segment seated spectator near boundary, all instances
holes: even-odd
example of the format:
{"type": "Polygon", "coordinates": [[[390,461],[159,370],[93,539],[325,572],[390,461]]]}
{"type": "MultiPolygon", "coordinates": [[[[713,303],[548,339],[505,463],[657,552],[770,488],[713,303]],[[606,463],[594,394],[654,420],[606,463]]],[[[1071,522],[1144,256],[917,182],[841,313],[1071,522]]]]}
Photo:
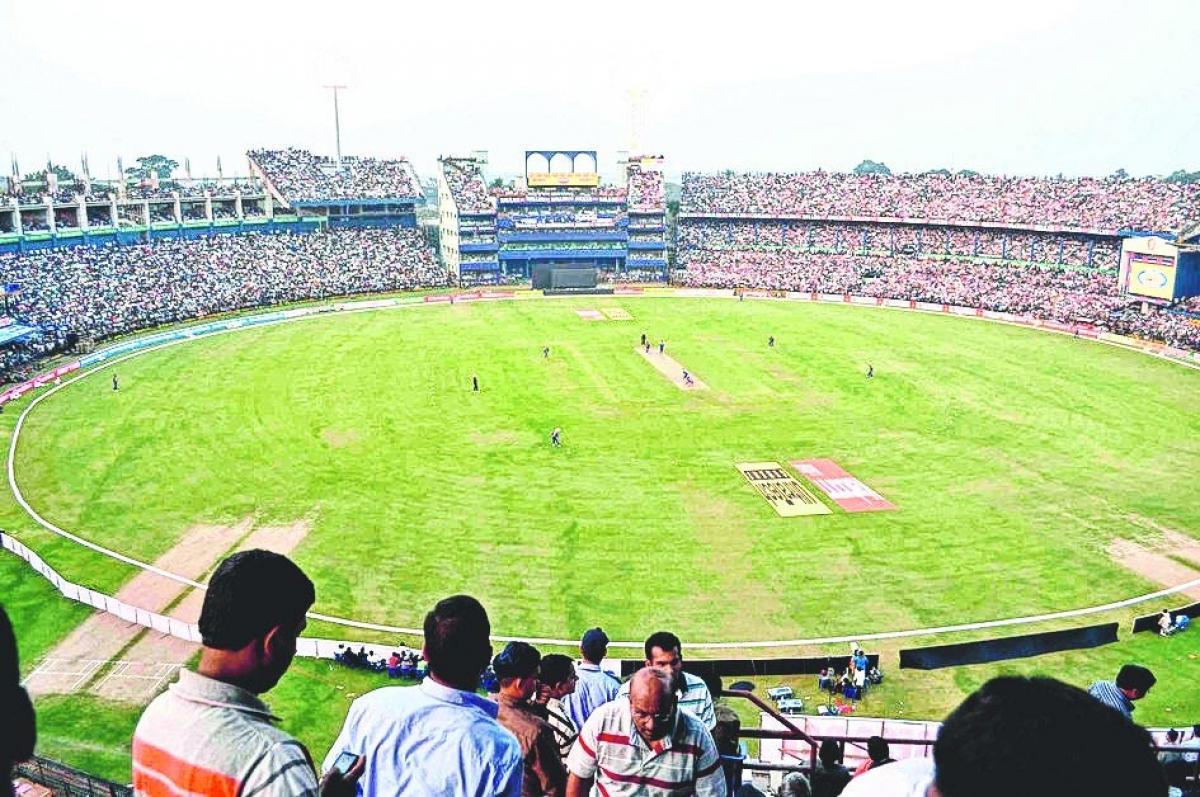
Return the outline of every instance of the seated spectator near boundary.
{"type": "Polygon", "coordinates": [[[699,719],[678,707],[671,674],[648,666],[633,675],[628,684],[627,694],[597,709],[586,722],[568,759],[569,778],[567,794],[571,797],[585,797],[593,790],[609,797],[655,797],[689,793],[698,797],[724,797],[727,792],[721,761],[711,735],[699,719]]]}
{"type": "Polygon", "coordinates": [[[983,685],[946,718],[934,747],[933,758],[909,758],[869,772],[851,782],[842,797],[1059,797],[1063,795],[1087,795],[1091,797],[1167,797],[1167,784],[1148,732],[1078,688],[1049,678],[999,677],[983,685]]]}
{"type": "Polygon", "coordinates": [[[836,797],[841,794],[851,780],[851,772],[842,764],[843,758],[843,747],[835,741],[830,739],[826,739],[821,742],[818,754],[818,765],[813,771],[811,777],[811,787],[813,797],[836,797]]]}
{"type": "Polygon", "coordinates": [[[538,650],[524,641],[509,642],[492,661],[492,667],[500,681],[498,721],[518,740],[524,759],[524,769],[522,793],[525,797],[537,797],[544,795],[559,797],[565,793],[567,774],[560,756],[554,732],[547,721],[542,718],[530,702],[537,692],[537,680],[541,656],[538,650]]]}
{"type": "Polygon", "coordinates": [[[574,692],[577,680],[573,662],[569,657],[561,654],[550,654],[542,658],[539,669],[537,693],[532,701],[536,710],[549,724],[554,733],[560,756],[564,763],[578,735],[578,728],[569,717],[563,704],[563,699],[574,692]]]}
{"type": "Polygon", "coordinates": [[[870,736],[867,743],[868,759],[861,764],[854,773],[854,777],[858,777],[875,768],[896,762],[890,756],[890,745],[880,736],[870,736]]]}
{"type": "Polygon", "coordinates": [[[363,795],[451,795],[516,797],[521,794],[523,765],[521,749],[515,737],[497,723],[498,705],[477,694],[483,669],[491,656],[490,623],[486,611],[474,597],[459,594],[442,600],[425,616],[423,658],[428,662],[429,674],[419,686],[383,686],[353,701],[342,729],[324,761],[328,770],[344,750],[367,757],[361,781],[363,795]]]}
{"type": "Polygon", "coordinates": [[[203,645],[198,671],[180,670],[178,681],[151,702],[138,721],[132,743],[133,789],[138,795],[187,794],[289,795],[353,795],[364,764],[360,759],[345,776],[333,771],[319,785],[311,758],[304,745],[273,724],[279,720],[257,696],[272,689],[291,665],[298,637],[306,626],[305,613],[315,600],[314,586],[300,568],[284,556],[264,550],[250,550],[229,555],[214,571],[204,595],[199,625],[203,645]]]}
{"type": "Polygon", "coordinates": [[[13,794],[11,773],[14,764],[28,759],[33,755],[36,739],[36,726],[33,706],[27,693],[20,685],[20,677],[18,651],[13,627],[2,605],[0,605],[0,717],[4,718],[0,725],[0,796],[9,797],[13,794]]]}
{"type": "Polygon", "coordinates": [[[1150,669],[1134,664],[1126,664],[1121,667],[1115,682],[1101,681],[1094,682],[1087,691],[1096,699],[1121,713],[1128,719],[1132,719],[1132,713],[1135,709],[1134,702],[1144,697],[1157,681],[1150,669]]]}
{"type": "Polygon", "coordinates": [[[581,728],[593,711],[617,696],[621,685],[616,676],[602,669],[600,665],[607,653],[609,638],[601,628],[597,627],[585,632],[581,640],[580,649],[582,660],[576,667],[577,683],[574,691],[562,700],[567,713],[576,728],[581,728]]]}
{"type": "MultiPolygon", "coordinates": [[[[669,631],[658,631],[647,638],[644,644],[645,666],[660,670],[670,676],[679,707],[698,717],[710,732],[714,727],[716,722],[713,698],[703,679],[684,671],[680,639],[669,631]]],[[[620,687],[619,695],[628,695],[631,683],[627,682],[620,687]]]]}

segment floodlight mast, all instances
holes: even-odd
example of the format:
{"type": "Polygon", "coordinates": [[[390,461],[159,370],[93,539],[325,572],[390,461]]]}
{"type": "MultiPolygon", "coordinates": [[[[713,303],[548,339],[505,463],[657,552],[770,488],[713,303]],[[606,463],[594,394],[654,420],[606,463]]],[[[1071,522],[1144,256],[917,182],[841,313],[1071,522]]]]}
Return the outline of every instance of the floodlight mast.
{"type": "Polygon", "coordinates": [[[336,149],[337,167],[340,172],[342,166],[342,156],[340,140],[340,121],[338,101],[338,91],[347,88],[347,86],[338,84],[324,85],[324,88],[333,90],[333,98],[335,121],[335,129],[336,149]]]}

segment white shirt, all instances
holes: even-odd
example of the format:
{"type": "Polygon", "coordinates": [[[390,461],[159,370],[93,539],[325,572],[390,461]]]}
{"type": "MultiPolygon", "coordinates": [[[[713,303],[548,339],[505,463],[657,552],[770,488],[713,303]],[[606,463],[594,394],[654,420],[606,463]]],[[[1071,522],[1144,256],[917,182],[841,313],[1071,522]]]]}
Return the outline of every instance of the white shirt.
{"type": "Polygon", "coordinates": [[[860,776],[853,778],[842,792],[842,797],[925,797],[928,789],[935,779],[934,763],[932,758],[909,758],[872,769],[860,776]]]}

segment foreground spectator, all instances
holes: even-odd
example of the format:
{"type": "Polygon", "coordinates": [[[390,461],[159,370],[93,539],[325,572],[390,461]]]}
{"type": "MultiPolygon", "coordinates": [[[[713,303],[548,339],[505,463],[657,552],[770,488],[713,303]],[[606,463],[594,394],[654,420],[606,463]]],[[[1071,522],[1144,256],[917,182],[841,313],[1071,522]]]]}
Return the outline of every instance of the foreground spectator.
{"type": "Polygon", "coordinates": [[[890,745],[880,736],[870,736],[867,743],[868,759],[861,764],[854,773],[854,777],[859,777],[869,771],[884,765],[894,763],[894,759],[890,758],[890,745]]]}
{"type": "Polygon", "coordinates": [[[1134,702],[1144,697],[1156,682],[1156,678],[1149,669],[1136,664],[1125,664],[1119,671],[1115,682],[1105,681],[1094,682],[1089,688],[1089,693],[1098,700],[1121,713],[1128,719],[1132,719],[1132,713],[1135,709],[1134,702]]]}
{"type": "Polygon", "coordinates": [[[851,779],[851,772],[842,764],[843,758],[843,749],[835,740],[826,739],[821,742],[818,754],[818,763],[811,776],[811,787],[813,797],[836,797],[841,794],[851,779]]]}
{"type": "Polygon", "coordinates": [[[671,675],[648,666],[631,677],[627,694],[599,708],[588,718],[568,759],[570,774],[567,794],[571,797],[586,797],[595,785],[597,792],[609,797],[693,794],[699,797],[724,797],[726,789],[721,761],[711,736],[701,721],[691,714],[678,708],[671,675]]]}
{"type": "Polygon", "coordinates": [[[430,672],[420,686],[379,688],[353,701],[341,731],[325,760],[328,769],[343,751],[366,756],[366,768],[361,780],[364,795],[463,795],[472,797],[515,796],[522,794],[522,752],[516,738],[497,723],[498,705],[477,694],[481,675],[491,655],[490,624],[486,611],[474,597],[459,594],[442,600],[425,616],[423,654],[430,672]]]}
{"type": "Polygon", "coordinates": [[[565,762],[578,734],[578,728],[568,715],[562,700],[574,692],[577,680],[573,663],[569,657],[561,654],[551,654],[542,658],[538,674],[538,689],[533,702],[540,715],[548,722],[553,732],[561,759],[565,762]]]}
{"type": "Polygon", "coordinates": [[[536,711],[529,701],[536,694],[538,673],[541,657],[536,649],[527,643],[517,641],[509,643],[491,662],[500,686],[497,701],[499,705],[498,720],[518,741],[524,758],[524,769],[522,795],[529,797],[544,795],[559,797],[565,793],[566,775],[553,731],[548,723],[536,711]]]}
{"type": "Polygon", "coordinates": [[[593,711],[616,697],[621,685],[619,680],[600,666],[607,653],[609,638],[601,628],[597,627],[586,631],[582,638],[580,648],[582,660],[576,667],[577,681],[575,690],[562,700],[569,717],[577,728],[581,728],[593,711]]]}
{"type": "Polygon", "coordinates": [[[793,772],[787,775],[781,784],[777,793],[778,797],[811,797],[811,786],[807,778],[802,774],[793,772]]]}
{"type": "Polygon", "coordinates": [[[0,604],[0,718],[0,776],[0,795],[7,797],[12,794],[12,782],[11,773],[13,764],[26,760],[33,755],[36,739],[36,728],[33,707],[26,691],[20,686],[19,663],[16,641],[11,622],[0,604]]]}
{"type": "Polygon", "coordinates": [[[208,584],[199,621],[203,647],[197,673],[181,669],[178,681],[146,708],[135,729],[132,748],[134,790],[138,795],[189,794],[270,795],[352,795],[363,765],[360,760],[346,775],[331,772],[319,787],[311,758],[304,745],[273,724],[277,719],[257,696],[273,688],[291,664],[296,651],[296,640],[306,625],[305,614],[316,598],[313,584],[301,570],[285,557],[262,549],[235,553],[219,564],[208,584]]]}
{"type": "MultiPolygon", "coordinates": [[[[711,731],[716,723],[716,718],[713,698],[706,684],[702,679],[683,670],[683,661],[680,639],[671,632],[659,631],[648,637],[644,644],[645,666],[662,671],[669,676],[680,708],[694,714],[711,731]]],[[[629,692],[629,681],[621,686],[620,694],[625,695],[629,692]]]]}
{"type": "Polygon", "coordinates": [[[986,683],[948,716],[935,743],[933,759],[911,758],[882,767],[853,780],[843,793],[844,797],[1057,797],[1064,795],[1086,795],[1090,797],[1166,797],[1167,785],[1147,732],[1077,688],[1049,678],[1000,677],[986,683]]]}

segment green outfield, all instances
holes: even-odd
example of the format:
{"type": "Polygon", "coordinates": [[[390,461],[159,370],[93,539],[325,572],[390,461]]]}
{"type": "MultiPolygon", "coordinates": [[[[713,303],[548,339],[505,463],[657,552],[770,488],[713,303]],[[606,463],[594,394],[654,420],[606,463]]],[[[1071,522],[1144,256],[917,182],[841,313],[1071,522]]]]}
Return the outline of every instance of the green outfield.
{"type": "MultiPolygon", "coordinates": [[[[15,474],[26,499],[52,523],[147,562],[163,555],[197,524],[308,524],[309,531],[292,554],[316,582],[318,612],[397,626],[417,626],[433,601],[452,592],[471,592],[487,605],[497,634],[571,638],[600,623],[614,639],[636,639],[665,626],[691,642],[793,639],[964,623],[1098,604],[1156,590],[1161,585],[1113,559],[1114,539],[1154,548],[1171,532],[1200,538],[1194,474],[1200,471],[1200,373],[1117,347],[975,320],[867,308],[763,301],[589,297],[576,299],[423,306],[317,318],[205,338],[133,358],[66,387],[30,412],[19,441],[15,474]],[[832,513],[782,519],[744,480],[735,463],[830,458],[897,506],[897,511],[850,515],[822,496],[832,513]],[[643,331],[709,388],[684,392],[633,351],[643,331]],[[583,321],[575,310],[621,307],[630,321],[583,321]],[[563,447],[548,444],[553,427],[563,428],[563,447]]],[[[134,572],[40,530],[8,498],[0,520],[71,580],[113,592],[134,572]]],[[[939,716],[994,667],[907,677],[887,684],[874,709],[894,716],[939,716]]],[[[280,687],[293,714],[331,689],[327,664],[306,663],[280,687]]],[[[23,599],[16,616],[37,617],[39,656],[85,612],[61,607],[51,623],[43,601],[23,599]]],[[[1059,654],[1054,674],[1100,677],[1123,655],[1108,651],[1059,654]]],[[[1183,637],[1154,649],[1151,640],[1123,641],[1120,650],[1198,675],[1194,654],[1181,664],[1183,637]]],[[[343,710],[308,718],[315,748],[335,731],[343,710]]],[[[1165,700],[1148,722],[1200,709],[1200,698],[1165,700]]],[[[6,435],[24,401],[1,416],[6,435]]],[[[320,635],[362,636],[315,623],[320,635]]],[[[21,596],[41,589],[19,574],[21,596]]]]}
{"type": "Polygon", "coordinates": [[[294,555],[318,584],[318,611],[386,624],[417,626],[426,607],[448,591],[470,591],[486,602],[500,633],[568,637],[601,620],[615,638],[637,639],[664,623],[692,640],[786,639],[965,622],[1093,604],[1148,591],[1155,586],[1111,561],[1105,549],[1112,537],[1153,538],[1156,525],[1193,533],[1200,528],[1193,476],[1200,468],[1200,374],[1111,347],[974,321],[841,307],[650,298],[623,302],[636,320],[587,323],[574,310],[622,303],[550,301],[425,307],[321,318],[194,341],[114,366],[123,388],[113,393],[108,373],[87,378],[43,403],[27,420],[15,461],[19,483],[28,501],[53,523],[129,555],[153,561],[197,523],[310,521],[311,531],[294,555]],[[744,483],[735,462],[831,457],[899,507],[897,512],[782,519],[744,483]],[[683,393],[631,351],[643,331],[710,386],[707,392],[683,393]],[[547,444],[554,426],[565,430],[561,450],[547,444]]]}

